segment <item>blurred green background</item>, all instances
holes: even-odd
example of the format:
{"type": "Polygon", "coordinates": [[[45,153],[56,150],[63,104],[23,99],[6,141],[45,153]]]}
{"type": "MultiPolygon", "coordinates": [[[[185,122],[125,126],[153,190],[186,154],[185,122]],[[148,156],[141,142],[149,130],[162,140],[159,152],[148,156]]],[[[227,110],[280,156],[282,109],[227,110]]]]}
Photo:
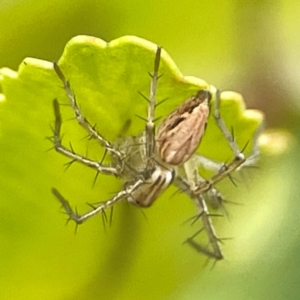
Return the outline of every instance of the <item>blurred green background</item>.
{"type": "MultiPolygon", "coordinates": [[[[0,193],[0,299],[298,299],[300,267],[299,222],[300,213],[298,183],[299,141],[299,117],[300,103],[298,99],[300,74],[299,53],[300,48],[299,29],[300,5],[295,1],[145,1],[95,1],[89,0],[61,1],[53,0],[47,4],[40,1],[5,1],[0,2],[0,67],[9,67],[16,70],[23,59],[29,56],[51,61],[58,60],[67,41],[74,36],[81,34],[96,36],[108,41],[124,35],[136,35],[161,45],[168,51],[184,75],[193,75],[201,78],[223,90],[233,90],[242,93],[248,107],[262,110],[266,116],[267,127],[281,129],[285,134],[275,134],[266,142],[279,150],[277,154],[267,152],[262,156],[260,169],[251,171],[249,176],[233,191],[232,186],[224,187],[226,195],[231,200],[238,201],[242,199],[243,207],[228,207],[231,222],[219,222],[223,234],[234,237],[233,241],[227,241],[224,248],[227,259],[217,264],[213,269],[203,267],[203,258],[186,247],[180,247],[181,239],[176,240],[176,228],[170,228],[169,240],[160,240],[149,250],[146,246],[137,248],[142,252],[137,255],[135,241],[130,241],[132,228],[139,227],[151,231],[151,214],[158,214],[163,224],[164,214],[174,213],[157,203],[147,214],[148,222],[139,213],[137,218],[127,206],[115,214],[113,228],[108,230],[106,239],[101,238],[101,245],[98,237],[105,234],[99,221],[84,225],[74,237],[73,225],[63,226],[63,216],[58,211],[58,205],[48,191],[35,187],[31,202],[22,201],[27,195],[17,168],[9,173],[0,171],[0,181],[2,185],[0,193]],[[110,232],[119,226],[124,227],[121,239],[128,239],[121,250],[110,232]],[[47,219],[41,218],[43,206],[50,211],[47,219]],[[155,245],[163,247],[163,242],[170,243],[166,250],[156,249],[155,245]],[[135,271],[136,264],[139,270],[137,278],[135,271]],[[163,261],[168,261],[165,271],[163,261]],[[6,184],[11,177],[10,185],[6,184]]],[[[180,204],[174,204],[177,213],[175,225],[189,216],[180,216],[180,204]]],[[[71,174],[58,169],[56,176],[67,178],[71,174]]],[[[19,141],[21,147],[27,142],[25,137],[19,141]]],[[[157,239],[154,231],[147,238],[157,239]]],[[[0,138],[4,126],[0,121],[0,138]]],[[[12,162],[21,158],[11,157],[12,162]]],[[[30,167],[31,158],[26,158],[30,167]]],[[[81,189],[80,180],[76,189],[81,189]]],[[[0,142],[9,144],[10,140],[0,142]]]]}

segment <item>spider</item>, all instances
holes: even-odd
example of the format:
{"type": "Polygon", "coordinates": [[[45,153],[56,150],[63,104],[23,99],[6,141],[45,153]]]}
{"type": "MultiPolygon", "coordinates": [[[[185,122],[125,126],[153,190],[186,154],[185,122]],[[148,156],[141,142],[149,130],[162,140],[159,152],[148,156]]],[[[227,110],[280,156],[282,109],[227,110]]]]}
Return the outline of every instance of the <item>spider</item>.
{"type": "Polygon", "coordinates": [[[143,132],[137,136],[130,136],[119,138],[113,143],[105,139],[89,122],[82,114],[70,85],[58,65],[54,63],[54,70],[62,82],[71,107],[77,121],[88,133],[91,138],[97,140],[111,159],[111,164],[107,165],[76,153],[62,144],[61,131],[62,120],[58,100],[53,100],[55,123],[53,130],[53,141],[55,150],[71,159],[91,168],[99,173],[116,176],[122,180],[123,188],[111,198],[99,203],[83,214],[79,214],[72,209],[68,201],[54,187],[52,190],[71,220],[75,221],[78,225],[99,213],[103,213],[120,201],[125,200],[140,207],[149,207],[172,183],[195,202],[198,212],[193,221],[202,220],[203,228],[185,241],[195,249],[216,260],[221,260],[223,256],[220,245],[222,239],[217,237],[208,207],[213,205],[209,199],[216,199],[215,204],[218,208],[221,204],[223,198],[214,185],[232,173],[232,172],[255,162],[258,156],[257,138],[260,130],[254,136],[252,154],[246,159],[243,151],[247,145],[241,151],[236,143],[232,134],[226,126],[220,114],[220,98],[221,93],[218,89],[214,93],[215,102],[213,116],[220,130],[225,137],[234,155],[233,160],[227,164],[215,162],[195,153],[204,134],[210,110],[210,101],[213,95],[210,90],[200,90],[194,95],[185,101],[162,121],[156,131],[155,122],[156,92],[159,75],[159,68],[162,48],[158,46],[155,55],[153,75],[151,74],[150,94],[149,98],[145,97],[148,103],[146,124],[143,132]],[[206,231],[210,247],[205,247],[195,242],[195,237],[202,231],[206,231]],[[214,175],[207,179],[202,178],[198,171],[200,166],[214,172],[214,175]],[[204,197],[205,193],[209,195],[208,199],[204,197]]]}

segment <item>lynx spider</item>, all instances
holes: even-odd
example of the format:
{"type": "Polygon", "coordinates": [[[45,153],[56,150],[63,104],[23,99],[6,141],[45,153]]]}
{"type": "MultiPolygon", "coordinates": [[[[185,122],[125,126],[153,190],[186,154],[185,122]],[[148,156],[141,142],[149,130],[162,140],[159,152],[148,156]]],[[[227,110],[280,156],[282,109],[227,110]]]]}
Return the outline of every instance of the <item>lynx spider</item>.
{"type": "Polygon", "coordinates": [[[80,224],[99,213],[104,213],[107,209],[112,207],[119,201],[124,200],[141,207],[149,207],[172,182],[179,190],[186,194],[195,202],[198,212],[193,222],[201,218],[204,227],[185,241],[195,249],[216,260],[222,259],[223,255],[220,245],[222,239],[217,237],[212,221],[213,214],[209,212],[207,202],[203,195],[206,193],[211,197],[217,200],[218,205],[224,199],[214,186],[225,177],[229,176],[232,172],[255,162],[258,156],[257,138],[260,130],[254,135],[252,154],[246,159],[243,153],[235,142],[233,136],[226,126],[220,114],[220,91],[215,91],[215,105],[213,116],[219,128],[225,137],[234,155],[233,160],[227,164],[214,162],[195,153],[204,133],[209,112],[209,103],[212,95],[210,91],[202,90],[187,100],[161,122],[156,133],[155,121],[156,93],[161,52],[161,47],[157,47],[154,64],[154,71],[151,75],[150,94],[149,98],[144,97],[148,103],[147,116],[145,130],[138,136],[129,136],[112,143],[105,139],[89,122],[82,114],[70,85],[58,65],[54,62],[54,69],[62,82],[70,104],[77,121],[88,133],[91,138],[97,140],[111,158],[111,164],[107,165],[76,153],[62,144],[61,137],[61,129],[62,121],[59,104],[56,98],[53,102],[55,120],[53,140],[55,150],[71,159],[95,170],[99,173],[116,176],[122,179],[124,183],[123,189],[111,198],[94,206],[87,212],[80,215],[72,209],[69,203],[60,193],[57,189],[53,188],[52,192],[59,200],[70,219],[80,224]],[[206,231],[210,247],[205,247],[195,242],[195,237],[202,231],[206,231]],[[200,176],[198,170],[200,166],[211,170],[215,173],[210,179],[205,179],[200,176]]]}

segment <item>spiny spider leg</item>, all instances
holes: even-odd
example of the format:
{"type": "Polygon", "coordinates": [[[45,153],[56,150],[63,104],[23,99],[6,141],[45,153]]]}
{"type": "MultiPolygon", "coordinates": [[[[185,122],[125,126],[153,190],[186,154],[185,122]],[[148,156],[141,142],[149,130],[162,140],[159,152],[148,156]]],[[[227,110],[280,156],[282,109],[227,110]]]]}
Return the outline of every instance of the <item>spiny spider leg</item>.
{"type": "Polygon", "coordinates": [[[143,184],[143,180],[140,179],[130,186],[122,190],[115,195],[115,196],[108,200],[100,203],[99,204],[94,206],[91,210],[85,213],[80,215],[74,212],[69,203],[58,191],[58,190],[54,188],[53,187],[52,192],[57,198],[60,202],[71,220],[75,221],[77,224],[81,224],[85,221],[99,213],[103,212],[118,202],[129,197],[129,196],[143,184]]]}
{"type": "Polygon", "coordinates": [[[77,121],[82,127],[86,129],[89,134],[91,138],[94,138],[98,140],[102,146],[106,148],[107,152],[119,158],[119,161],[122,162],[122,154],[112,146],[110,142],[105,139],[102,135],[95,130],[95,126],[92,126],[89,122],[83,115],[80,109],[77,104],[75,95],[74,94],[72,90],[69,82],[65,77],[63,73],[55,61],[53,65],[55,71],[62,82],[66,93],[69,100],[70,105],[74,112],[77,121]]]}
{"type": "Polygon", "coordinates": [[[154,155],[155,151],[155,122],[154,124],[155,118],[156,97],[157,83],[159,77],[158,73],[159,69],[161,53],[162,48],[158,46],[157,49],[154,64],[154,70],[151,76],[150,93],[148,103],[147,120],[145,128],[146,146],[146,151],[147,163],[146,167],[148,171],[153,170],[155,163],[154,155]]]}
{"type": "MultiPolygon", "coordinates": [[[[229,175],[246,161],[245,155],[240,151],[238,146],[234,139],[233,135],[228,129],[220,114],[220,110],[221,92],[217,88],[215,95],[215,106],[213,114],[215,120],[220,130],[223,134],[227,141],[231,149],[234,154],[234,159],[227,165],[223,163],[217,173],[208,180],[199,183],[194,189],[195,193],[200,194],[207,191],[214,185],[220,181],[227,176],[231,176],[229,175]]],[[[211,162],[210,167],[213,167],[213,162],[211,162]]],[[[215,162],[215,167],[217,164],[215,162]]]]}
{"type": "MultiPolygon", "coordinates": [[[[194,241],[194,236],[186,240],[191,246],[211,257],[213,257],[218,260],[223,258],[223,256],[219,245],[220,239],[216,236],[215,231],[210,218],[212,216],[209,212],[204,198],[201,194],[208,192],[218,193],[214,185],[237,169],[254,162],[259,153],[258,144],[258,137],[263,127],[263,123],[255,133],[253,137],[253,141],[252,154],[246,159],[242,152],[240,152],[235,142],[232,142],[232,150],[236,153],[238,153],[230,163],[226,165],[215,162],[195,154],[190,160],[185,163],[188,170],[190,167],[190,173],[196,173],[194,177],[196,189],[190,182],[190,177],[187,173],[185,178],[178,175],[174,181],[174,184],[182,191],[186,193],[190,198],[194,199],[199,210],[199,214],[196,218],[201,218],[204,228],[207,233],[212,250],[212,251],[194,241]],[[216,170],[217,173],[205,181],[196,170],[191,167],[194,163],[198,170],[199,165],[205,167],[210,170],[216,170]]],[[[218,120],[222,120],[221,124],[225,125],[220,116],[218,120]]],[[[230,134],[228,130],[226,134],[230,134]]]]}
{"type": "Polygon", "coordinates": [[[53,105],[55,117],[54,136],[54,147],[56,151],[70,158],[75,161],[77,161],[87,166],[97,170],[97,172],[104,173],[102,174],[118,175],[120,171],[116,168],[109,166],[102,165],[101,163],[88,159],[88,158],[78,154],[62,145],[60,132],[61,130],[62,119],[61,117],[59,105],[57,99],[53,99],[53,105]]]}
{"type": "MultiPolygon", "coordinates": [[[[199,211],[197,218],[201,218],[203,224],[203,228],[204,228],[207,234],[212,250],[209,249],[198,244],[193,240],[195,235],[187,239],[186,242],[192,246],[197,245],[197,249],[210,257],[212,257],[217,260],[222,260],[223,256],[221,249],[219,245],[219,239],[216,235],[216,233],[211,220],[211,214],[210,214],[204,198],[201,194],[195,195],[193,191],[190,187],[189,181],[179,176],[174,180],[174,183],[179,189],[185,193],[194,200],[199,211]]],[[[196,234],[196,235],[204,230],[202,228],[201,231],[196,234]]]]}
{"type": "Polygon", "coordinates": [[[220,110],[221,94],[220,90],[217,89],[216,91],[215,98],[215,107],[213,115],[217,124],[227,141],[228,141],[229,145],[233,152],[236,157],[240,156],[242,159],[243,155],[239,149],[238,145],[236,143],[232,134],[228,129],[223,120],[220,114],[220,110]]]}
{"type": "MultiPolygon", "coordinates": [[[[210,178],[202,182],[198,183],[194,191],[195,194],[200,194],[206,192],[219,182],[236,170],[237,170],[245,166],[248,166],[256,162],[259,154],[258,142],[258,138],[260,134],[264,127],[263,122],[256,131],[253,137],[253,141],[252,152],[250,156],[247,159],[242,152],[239,152],[229,164],[220,164],[220,168],[217,173],[210,178]]],[[[236,144],[236,150],[238,147],[236,144]]],[[[215,167],[217,164],[215,162],[215,167]]]]}

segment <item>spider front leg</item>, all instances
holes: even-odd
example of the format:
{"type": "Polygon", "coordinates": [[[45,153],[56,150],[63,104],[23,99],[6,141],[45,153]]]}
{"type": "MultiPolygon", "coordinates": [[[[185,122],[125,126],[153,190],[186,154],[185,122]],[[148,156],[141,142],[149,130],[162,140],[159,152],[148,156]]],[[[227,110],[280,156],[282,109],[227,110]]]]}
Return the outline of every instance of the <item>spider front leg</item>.
{"type": "Polygon", "coordinates": [[[57,64],[54,61],[53,66],[55,71],[62,82],[66,93],[69,100],[69,103],[74,112],[77,122],[89,133],[90,137],[96,139],[105,148],[107,152],[117,158],[122,165],[122,156],[121,152],[114,148],[110,142],[105,139],[102,135],[95,130],[95,126],[92,126],[89,122],[83,115],[78,105],[77,104],[76,98],[72,90],[69,82],[65,77],[63,73],[57,64]]]}
{"type": "Polygon", "coordinates": [[[60,135],[62,120],[59,105],[59,104],[56,98],[53,102],[53,105],[55,117],[55,125],[53,131],[54,135],[53,137],[54,147],[56,151],[68,157],[74,161],[76,161],[96,170],[100,173],[111,175],[119,175],[121,169],[113,167],[109,166],[106,166],[96,161],[91,160],[86,157],[83,156],[78,154],[62,145],[61,138],[61,133],[60,135]]]}
{"type": "Polygon", "coordinates": [[[147,117],[145,128],[145,134],[146,156],[147,161],[146,166],[147,171],[151,173],[153,171],[155,164],[155,160],[154,156],[156,144],[155,143],[155,109],[157,104],[156,101],[156,96],[157,84],[159,77],[158,73],[159,69],[162,48],[158,46],[156,51],[154,63],[154,69],[153,74],[150,74],[151,78],[150,90],[149,94],[149,98],[142,95],[148,102],[147,117]]]}

